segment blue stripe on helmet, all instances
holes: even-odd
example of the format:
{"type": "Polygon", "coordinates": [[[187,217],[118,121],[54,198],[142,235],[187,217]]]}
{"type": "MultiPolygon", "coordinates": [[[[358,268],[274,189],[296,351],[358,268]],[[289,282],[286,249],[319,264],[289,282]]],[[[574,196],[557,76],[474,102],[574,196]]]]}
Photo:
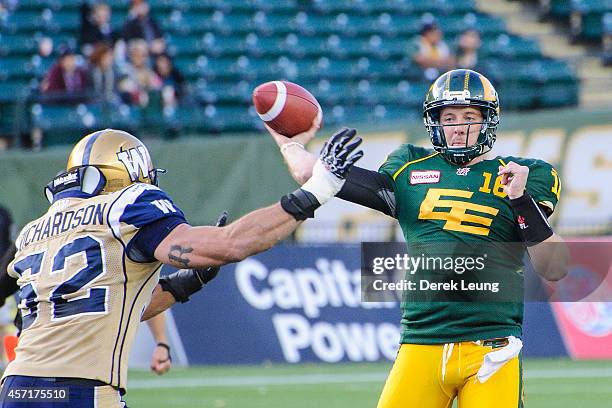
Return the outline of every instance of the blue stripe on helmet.
{"type": "Polygon", "coordinates": [[[84,150],[83,157],[82,165],[89,165],[90,157],[93,146],[98,137],[102,134],[103,131],[99,131],[92,134],[92,135],[88,141],[86,146],[84,150]]]}

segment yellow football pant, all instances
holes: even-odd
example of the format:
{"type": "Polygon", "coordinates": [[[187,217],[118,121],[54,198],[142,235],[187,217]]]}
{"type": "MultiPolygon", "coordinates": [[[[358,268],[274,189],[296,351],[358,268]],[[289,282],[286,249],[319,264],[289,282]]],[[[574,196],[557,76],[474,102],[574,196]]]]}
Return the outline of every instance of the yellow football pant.
{"type": "Polygon", "coordinates": [[[476,376],[487,353],[494,351],[491,346],[483,346],[473,342],[464,342],[460,343],[432,345],[402,344],[378,402],[378,408],[450,408],[456,396],[458,400],[458,408],[522,408],[522,375],[519,355],[507,361],[501,368],[485,381],[481,382],[476,376]]]}

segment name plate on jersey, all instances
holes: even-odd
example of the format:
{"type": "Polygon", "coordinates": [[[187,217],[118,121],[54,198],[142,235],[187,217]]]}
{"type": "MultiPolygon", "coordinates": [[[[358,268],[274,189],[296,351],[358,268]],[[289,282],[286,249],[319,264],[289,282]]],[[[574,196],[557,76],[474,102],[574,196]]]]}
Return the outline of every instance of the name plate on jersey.
{"type": "Polygon", "coordinates": [[[423,184],[429,184],[438,183],[440,180],[440,171],[436,170],[427,170],[423,171],[411,171],[410,176],[410,185],[423,184]]]}

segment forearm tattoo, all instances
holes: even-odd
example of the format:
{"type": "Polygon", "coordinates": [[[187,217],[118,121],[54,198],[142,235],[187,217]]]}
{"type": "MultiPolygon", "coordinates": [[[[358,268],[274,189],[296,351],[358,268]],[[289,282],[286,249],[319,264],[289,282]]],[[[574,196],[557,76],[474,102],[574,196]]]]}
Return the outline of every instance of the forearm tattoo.
{"type": "Polygon", "coordinates": [[[193,248],[189,247],[185,248],[179,245],[172,245],[168,254],[169,259],[176,262],[180,264],[185,268],[190,268],[190,260],[184,255],[193,252],[193,248]]]}

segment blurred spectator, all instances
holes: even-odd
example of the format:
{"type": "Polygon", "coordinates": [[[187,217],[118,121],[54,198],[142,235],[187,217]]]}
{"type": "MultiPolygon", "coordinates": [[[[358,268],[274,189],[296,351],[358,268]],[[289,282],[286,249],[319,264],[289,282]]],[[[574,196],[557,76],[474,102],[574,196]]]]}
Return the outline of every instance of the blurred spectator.
{"type": "Polygon", "coordinates": [[[445,71],[455,67],[455,57],[452,55],[448,46],[443,39],[443,34],[439,27],[433,23],[428,23],[423,25],[420,31],[420,35],[416,38],[411,55],[413,61],[423,69],[428,80],[432,80],[439,76],[441,71],[445,71]]]}
{"type": "Polygon", "coordinates": [[[478,52],[482,44],[480,34],[477,30],[472,29],[468,29],[461,34],[458,41],[457,58],[457,64],[458,68],[474,69],[477,65],[479,61],[478,56],[478,52]]]}
{"type": "Polygon", "coordinates": [[[101,2],[97,2],[92,7],[85,1],[81,8],[81,26],[80,39],[81,49],[84,55],[88,56],[92,51],[96,43],[101,42],[107,43],[108,45],[112,46],[116,40],[116,36],[112,29],[110,24],[111,16],[111,10],[108,4],[101,2]]]}
{"type": "Polygon", "coordinates": [[[106,43],[100,42],[95,45],[89,59],[89,80],[95,94],[99,98],[107,102],[115,103],[119,101],[118,92],[119,75],[114,64],[114,57],[112,48],[106,43]]]}
{"type": "Polygon", "coordinates": [[[602,57],[602,61],[605,66],[612,66],[612,12],[604,13],[603,20],[604,32],[602,38],[602,44],[603,50],[602,57]]]}
{"type": "Polygon", "coordinates": [[[149,92],[154,91],[160,91],[162,82],[158,75],[149,67],[149,56],[147,43],[144,40],[138,39],[131,41],[128,45],[128,61],[124,67],[124,71],[119,86],[123,98],[126,103],[147,106],[149,102],[149,92]]]}
{"type": "Polygon", "coordinates": [[[158,24],[150,15],[150,6],[146,0],[132,0],[128,19],[123,28],[122,38],[128,43],[132,40],[137,39],[144,39],[149,46],[150,53],[156,55],[165,52],[165,42],[158,24]]]}
{"type": "Polygon", "coordinates": [[[0,17],[1,17],[6,13],[8,13],[14,11],[18,5],[18,0],[0,0],[0,17]]]}
{"type": "Polygon", "coordinates": [[[38,54],[41,58],[45,58],[50,57],[53,52],[53,42],[52,38],[45,36],[43,36],[38,38],[37,42],[38,50],[38,54]]]}
{"type": "Polygon", "coordinates": [[[61,52],[59,60],[51,66],[50,70],[47,74],[42,83],[41,89],[47,102],[79,102],[84,100],[87,86],[87,74],[85,70],[78,65],[77,56],[72,48],[67,47],[61,52]]]}
{"type": "Polygon", "coordinates": [[[158,75],[162,82],[162,100],[164,108],[171,108],[176,106],[184,91],[184,78],[180,72],[174,67],[171,58],[166,54],[161,54],[156,57],[154,67],[155,73],[158,75]]]}

